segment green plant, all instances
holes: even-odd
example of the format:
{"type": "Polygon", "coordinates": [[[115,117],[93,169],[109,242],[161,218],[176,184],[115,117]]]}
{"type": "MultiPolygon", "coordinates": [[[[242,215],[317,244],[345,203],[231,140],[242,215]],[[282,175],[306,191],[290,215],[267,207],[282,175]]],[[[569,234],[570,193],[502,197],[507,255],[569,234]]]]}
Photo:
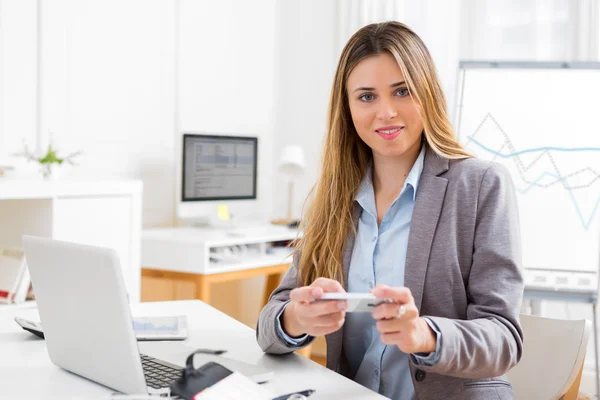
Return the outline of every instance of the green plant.
{"type": "Polygon", "coordinates": [[[40,157],[36,157],[34,153],[30,150],[24,140],[23,151],[13,155],[23,157],[29,162],[33,161],[38,163],[42,166],[41,171],[46,179],[52,175],[52,166],[56,164],[61,165],[66,162],[71,165],[76,165],[74,158],[82,154],[82,152],[78,151],[71,153],[64,157],[59,157],[56,149],[53,148],[51,142],[48,146],[46,153],[40,157]]]}

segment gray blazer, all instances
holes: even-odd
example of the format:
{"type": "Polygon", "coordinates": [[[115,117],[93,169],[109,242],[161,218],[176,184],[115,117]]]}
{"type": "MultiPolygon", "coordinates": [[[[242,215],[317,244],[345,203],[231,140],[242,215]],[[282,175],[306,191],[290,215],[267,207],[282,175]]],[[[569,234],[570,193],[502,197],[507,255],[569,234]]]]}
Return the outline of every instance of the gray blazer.
{"type": "MultiPolygon", "coordinates": [[[[409,362],[417,398],[421,400],[438,399],[456,400],[481,399],[514,399],[512,388],[503,375],[520,360],[522,354],[523,334],[518,319],[524,290],[521,270],[520,235],[514,186],[506,169],[497,164],[476,159],[450,160],[440,157],[429,148],[424,163],[424,169],[420,179],[410,228],[404,282],[411,291],[421,315],[429,317],[439,327],[442,337],[439,361],[433,366],[416,365],[410,356],[409,362]]],[[[298,285],[297,272],[298,254],[262,312],[257,325],[257,340],[264,352],[275,354],[287,353],[300,349],[285,343],[277,333],[276,318],[282,307],[289,299],[289,292],[298,285]]],[[[347,365],[342,347],[343,328],[326,336],[327,346],[327,367],[347,376],[347,365]]],[[[346,241],[343,252],[343,270],[346,283],[355,236],[351,234],[346,241]]],[[[354,221],[358,222],[360,207],[355,202],[354,221]]]]}

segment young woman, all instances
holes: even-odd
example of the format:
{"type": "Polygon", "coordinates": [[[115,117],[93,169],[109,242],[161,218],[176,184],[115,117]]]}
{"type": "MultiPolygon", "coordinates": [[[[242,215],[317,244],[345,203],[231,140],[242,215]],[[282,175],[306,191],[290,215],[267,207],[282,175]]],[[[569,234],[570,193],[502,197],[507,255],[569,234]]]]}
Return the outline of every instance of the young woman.
{"type": "Polygon", "coordinates": [[[311,343],[317,335],[327,335],[327,367],[392,399],[513,399],[515,394],[503,374],[520,361],[523,337],[518,318],[522,300],[523,282],[520,270],[520,243],[515,194],[509,174],[502,166],[472,158],[456,140],[447,116],[446,104],[431,56],[420,38],[406,26],[395,21],[365,26],[350,39],[340,57],[331,94],[322,172],[304,221],[293,264],[259,316],[256,338],[265,352],[279,354],[295,351],[311,343]],[[311,302],[326,292],[372,292],[379,298],[392,298],[395,303],[379,305],[370,313],[345,313],[346,304],[342,301],[311,302]]]}

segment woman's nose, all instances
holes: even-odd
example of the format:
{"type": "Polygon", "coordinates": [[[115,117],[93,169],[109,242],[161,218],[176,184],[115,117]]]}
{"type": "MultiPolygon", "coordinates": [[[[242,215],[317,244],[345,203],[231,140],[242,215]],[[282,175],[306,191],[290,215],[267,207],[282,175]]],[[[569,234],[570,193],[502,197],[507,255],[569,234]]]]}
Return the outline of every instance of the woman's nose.
{"type": "Polygon", "coordinates": [[[397,110],[394,104],[391,100],[386,99],[382,99],[378,112],[378,118],[382,120],[390,120],[396,117],[398,114],[397,110]]]}

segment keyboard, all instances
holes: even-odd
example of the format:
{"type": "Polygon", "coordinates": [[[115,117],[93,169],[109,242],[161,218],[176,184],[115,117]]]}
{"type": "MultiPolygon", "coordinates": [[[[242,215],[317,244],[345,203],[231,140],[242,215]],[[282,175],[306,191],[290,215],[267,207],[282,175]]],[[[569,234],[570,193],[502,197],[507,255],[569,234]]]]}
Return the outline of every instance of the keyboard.
{"type": "Polygon", "coordinates": [[[140,354],[144,373],[146,380],[147,386],[155,389],[159,389],[167,387],[170,387],[173,382],[181,377],[184,368],[158,359],[146,355],[140,354]]]}

